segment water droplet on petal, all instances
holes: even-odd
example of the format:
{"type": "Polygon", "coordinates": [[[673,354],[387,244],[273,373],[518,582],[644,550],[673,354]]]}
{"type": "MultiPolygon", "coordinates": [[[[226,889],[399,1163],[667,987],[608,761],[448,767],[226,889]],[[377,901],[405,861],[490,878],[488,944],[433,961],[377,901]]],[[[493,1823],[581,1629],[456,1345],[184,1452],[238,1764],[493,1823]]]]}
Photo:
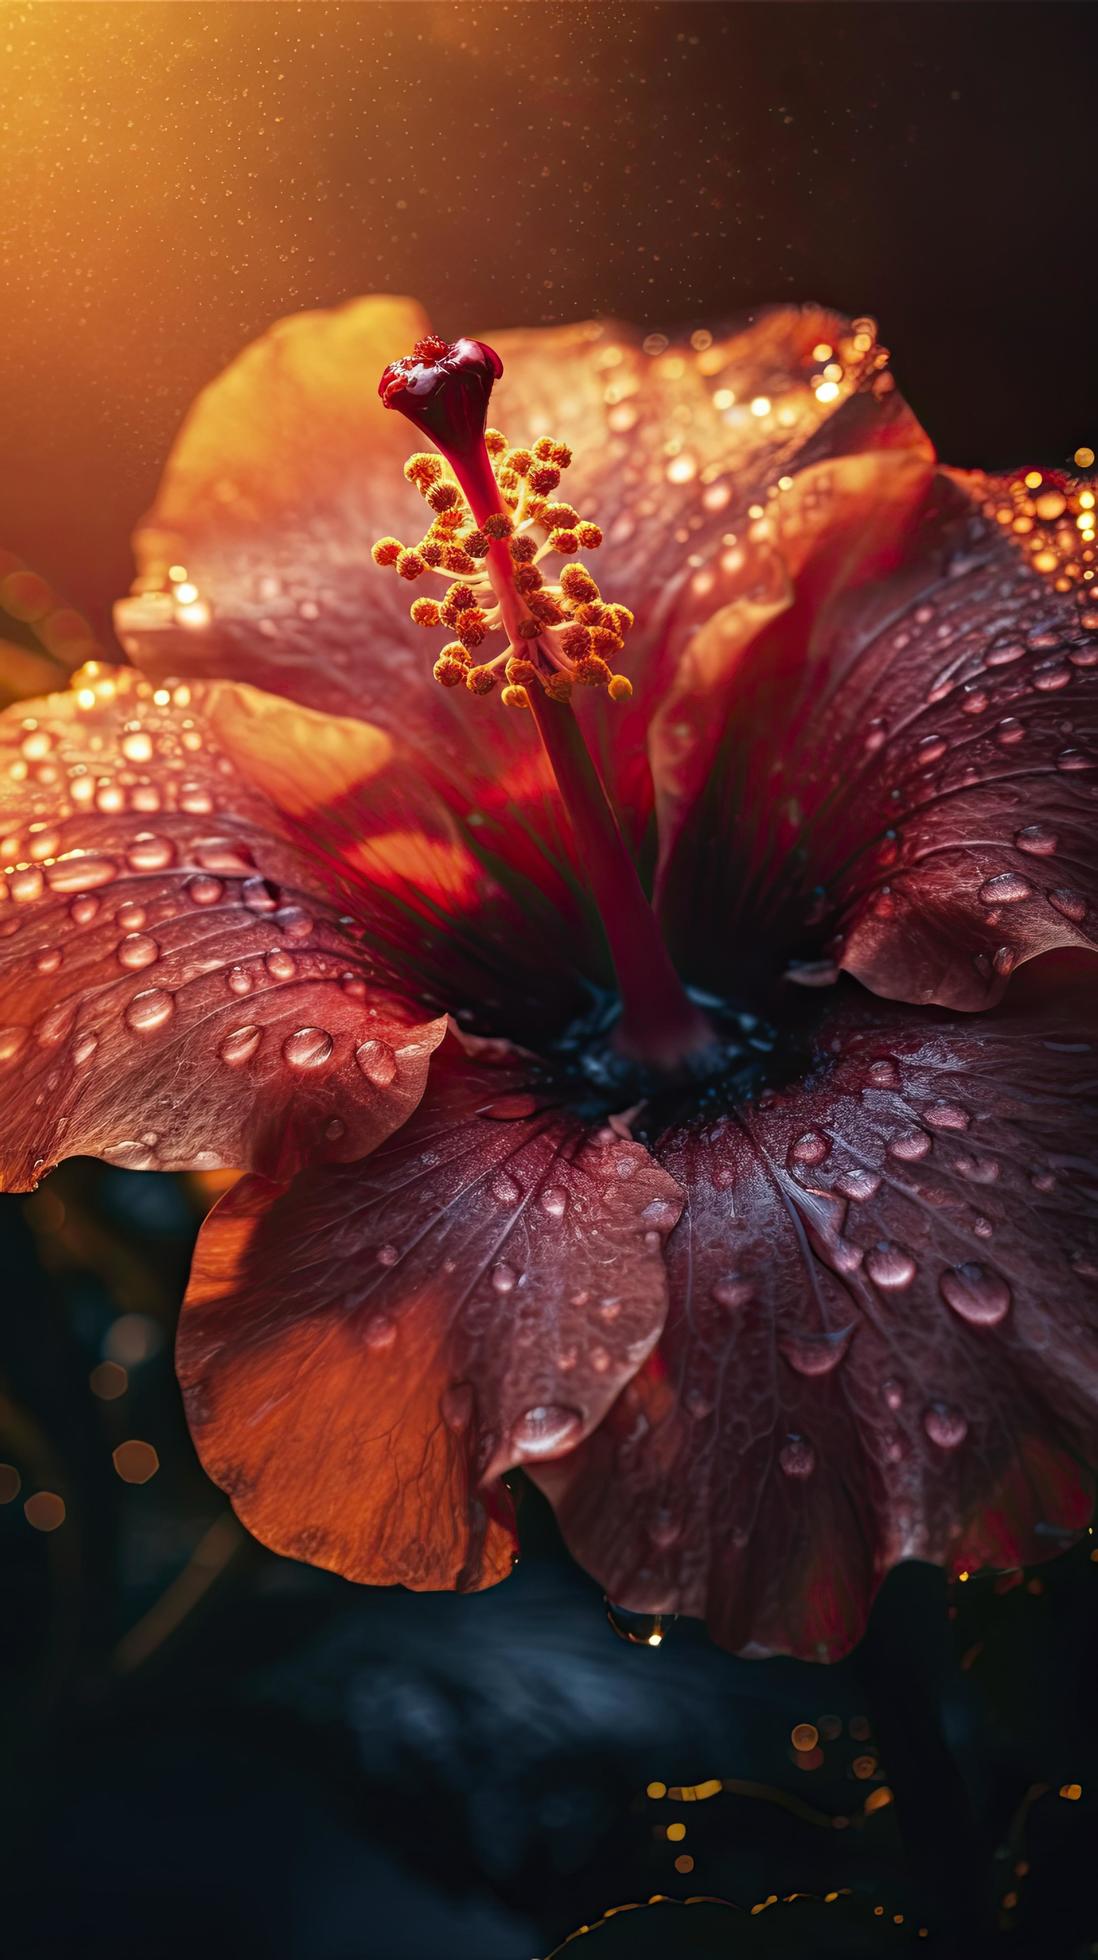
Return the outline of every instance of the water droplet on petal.
{"type": "Polygon", "coordinates": [[[516,1093],[498,1099],[482,1108],[478,1113],[486,1118],[503,1121],[522,1119],[535,1113],[538,1106],[535,1097],[528,1093],[516,1093]]]}
{"type": "Polygon", "coordinates": [[[974,1325],[996,1325],[1004,1319],[1011,1305],[1011,1291],[1005,1280],[993,1270],[974,1262],[968,1262],[943,1272],[939,1280],[939,1288],[947,1304],[962,1318],[974,1325]]]}
{"type": "Polygon", "coordinates": [[[34,963],[36,971],[46,974],[54,973],[61,967],[64,957],[63,949],[55,947],[43,949],[35,958],[34,963]]]}
{"type": "Polygon", "coordinates": [[[385,1243],[378,1248],[375,1256],[378,1264],[386,1268],[394,1266],[398,1262],[400,1255],[398,1247],[390,1243],[385,1243]]]}
{"type": "Polygon", "coordinates": [[[870,1063],[867,1073],[869,1083],[876,1088],[897,1088],[900,1084],[900,1071],[896,1060],[891,1057],[879,1057],[870,1063]]]}
{"type": "Polygon", "coordinates": [[[546,1213],[553,1218],[559,1219],[564,1216],[567,1208],[567,1193],[560,1187],[547,1187],[541,1194],[541,1204],[546,1213]]]}
{"type": "Polygon", "coordinates": [[[287,981],[295,977],[297,970],[296,962],[289,952],[276,949],[266,955],[264,964],[271,977],[280,981],[287,981]]]}
{"type": "Polygon", "coordinates": [[[222,1041],[218,1051],[222,1061],[231,1065],[246,1063],[256,1053],[262,1039],[262,1030],[254,1024],[248,1024],[228,1032],[222,1041]]]}
{"type": "Polygon", "coordinates": [[[923,1111],[923,1120],[937,1131],[961,1132],[970,1128],[971,1118],[969,1113],[957,1105],[947,1102],[940,1102],[931,1105],[923,1111]]]}
{"type": "Polygon", "coordinates": [[[25,1027],[7,1027],[0,1030],[0,1063],[9,1063],[18,1056],[26,1044],[29,1037],[29,1029],[25,1027]]]}
{"type": "Polygon", "coordinates": [[[812,1474],[816,1466],[816,1452],[811,1443],[802,1436],[790,1435],[779,1452],[778,1458],[779,1466],[786,1476],[796,1479],[806,1479],[812,1474]]]}
{"type": "Polygon", "coordinates": [[[388,1087],[396,1076],[397,1064],[395,1055],[389,1044],[377,1038],[370,1038],[360,1044],[355,1053],[355,1060],[361,1072],[372,1085],[380,1089],[388,1087]]]}
{"type": "Polygon", "coordinates": [[[831,1148],[829,1140],[818,1132],[809,1130],[798,1138],[789,1147],[787,1162],[791,1165],[817,1166],[825,1160],[831,1148]]]}
{"type": "Polygon", "coordinates": [[[981,902],[990,905],[1019,902],[1033,896],[1034,888],[1028,880],[1019,874],[1011,871],[1006,871],[989,878],[980,885],[978,896],[981,902]]]}
{"type": "Polygon", "coordinates": [[[83,892],[103,887],[113,881],[118,873],[117,863],[105,857],[76,855],[58,860],[48,867],[47,876],[51,889],[60,893],[83,892]]]}
{"type": "Polygon", "coordinates": [[[853,1167],[839,1174],[835,1181],[835,1189],[854,1202],[863,1202],[872,1198],[880,1187],[881,1179],[879,1174],[867,1168],[861,1167],[853,1167]]]}
{"type": "Polygon", "coordinates": [[[917,745],[915,753],[915,759],[920,765],[928,766],[939,760],[946,753],[947,745],[946,741],[940,737],[931,735],[923,738],[917,745]]]}
{"type": "Polygon", "coordinates": [[[915,1260],[903,1247],[893,1242],[884,1241],[869,1249],[865,1263],[865,1270],[875,1285],[886,1290],[900,1290],[909,1286],[915,1277],[917,1269],[915,1260]]]}
{"type": "Polygon", "coordinates": [[[516,1284],[517,1276],[514,1268],[506,1262],[500,1262],[493,1269],[491,1276],[491,1282],[495,1291],[502,1294],[507,1294],[513,1291],[516,1284]]]}
{"type": "Polygon", "coordinates": [[[932,1148],[932,1139],[921,1131],[912,1131],[901,1135],[889,1141],[887,1151],[890,1156],[902,1162],[916,1162],[925,1157],[932,1148]]]}
{"type": "Polygon", "coordinates": [[[1059,888],[1048,893],[1048,902],[1056,910],[1074,923],[1078,924],[1083,922],[1087,916],[1088,906],[1086,899],[1079,893],[1068,888],[1059,888]]]}
{"type": "Polygon", "coordinates": [[[397,1337],[397,1325],[393,1319],[383,1314],[376,1314],[369,1321],[364,1332],[364,1341],[367,1346],[375,1350],[383,1350],[393,1345],[397,1337]]]}
{"type": "Polygon", "coordinates": [[[1014,841],[1017,848],[1032,855],[1050,855],[1055,853],[1058,845],[1058,835],[1050,826],[1040,823],[1034,823],[1023,827],[1015,833],[1014,841]]]}
{"type": "Polygon", "coordinates": [[[237,966],[231,969],[226,977],[229,990],[236,995],[241,996],[247,994],[252,990],[254,983],[251,973],[245,967],[237,966]]]}
{"type": "Polygon", "coordinates": [[[72,1051],[72,1064],[77,1067],[86,1065],[96,1053],[99,1043],[98,1033],[89,1030],[79,1035],[74,1043],[72,1051]]]}
{"type": "Polygon", "coordinates": [[[842,1360],[847,1351],[854,1329],[852,1324],[845,1328],[831,1332],[817,1332],[784,1336],[779,1339],[779,1349],[790,1366],[799,1374],[811,1378],[830,1374],[842,1360]]]}
{"type": "Polygon", "coordinates": [[[943,1449],[954,1449],[963,1442],[968,1430],[967,1420],[959,1410],[943,1403],[935,1403],[924,1412],[923,1421],[925,1430],[930,1439],[943,1449]]]}
{"type": "Polygon", "coordinates": [[[120,965],[127,969],[136,971],[156,962],[159,957],[160,949],[156,941],[147,935],[136,932],[128,935],[120,942],[116,950],[116,957],[120,965]]]}
{"type": "Polygon", "coordinates": [[[559,1405],[545,1404],[531,1407],[518,1418],[512,1429],[512,1441],[516,1450],[524,1457],[547,1457],[565,1449],[579,1439],[583,1425],[581,1414],[575,1409],[559,1405]]]}
{"type": "Polygon", "coordinates": [[[499,1202],[509,1205],[517,1204],[522,1195],[520,1186],[513,1178],[502,1173],[495,1177],[491,1186],[493,1194],[499,1202]]]}
{"type": "Polygon", "coordinates": [[[189,900],[196,905],[205,907],[217,904],[224,895],[225,887],[222,881],[214,876],[198,872],[186,880],[184,890],[189,900]]]}
{"type": "Polygon", "coordinates": [[[100,908],[101,901],[95,896],[89,895],[75,898],[69,908],[70,915],[77,925],[86,926],[94,920],[100,908]]]}
{"type": "Polygon", "coordinates": [[[282,1054],[286,1061],[295,1067],[310,1068],[322,1065],[331,1057],[333,1050],[333,1040],[328,1031],[315,1027],[306,1027],[297,1030],[287,1036],[282,1045],[282,1054]]]}
{"type": "Polygon", "coordinates": [[[169,839],[144,832],[135,841],[128,854],[127,860],[130,868],[136,872],[150,872],[166,869],[174,862],[175,854],[174,846],[169,839]]]}
{"type": "Polygon", "coordinates": [[[671,1613],[647,1613],[635,1612],[615,1604],[606,1596],[605,1603],[608,1623],[618,1637],[630,1644],[659,1647],[678,1616],[671,1613]]]}
{"type": "Polygon", "coordinates": [[[163,1026],[174,1012],[175,1002],[173,994],[166,989],[154,988],[137,994],[126,1007],[124,1019],[129,1027],[138,1032],[152,1032],[163,1026]]]}
{"type": "Polygon", "coordinates": [[[1026,732],[1025,724],[1016,717],[1009,716],[1002,719],[998,725],[996,732],[996,739],[1002,746],[1014,746],[1023,740],[1026,732]]]}

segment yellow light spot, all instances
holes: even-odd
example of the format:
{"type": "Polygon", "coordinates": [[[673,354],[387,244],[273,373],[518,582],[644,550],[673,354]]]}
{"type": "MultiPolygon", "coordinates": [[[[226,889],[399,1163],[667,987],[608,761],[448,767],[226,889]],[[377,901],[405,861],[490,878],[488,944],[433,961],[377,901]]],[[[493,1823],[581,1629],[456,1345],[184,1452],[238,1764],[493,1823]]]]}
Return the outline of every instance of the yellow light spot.
{"type": "Polygon", "coordinates": [[[783,492],[790,490],[793,486],[794,479],[790,476],[786,475],[778,478],[778,489],[783,492]]]}
{"type": "Polygon", "coordinates": [[[691,1872],[694,1868],[694,1858],[688,1854],[679,1854],[674,1861],[675,1870],[680,1873],[685,1874],[691,1872]]]}
{"type": "Polygon", "coordinates": [[[771,402],[769,398],[764,396],[757,396],[750,402],[750,412],[758,418],[766,417],[771,411],[771,402]]]}
{"type": "Polygon", "coordinates": [[[795,1726],[791,1732],[791,1740],[793,1748],[799,1752],[808,1753],[815,1749],[819,1740],[819,1734],[816,1726],[810,1723],[800,1723],[795,1726]]]}
{"type": "Polygon", "coordinates": [[[1078,1801],[1082,1795],[1082,1787],[1077,1781],[1060,1786],[1059,1794],[1061,1798],[1070,1801],[1078,1801]]]}
{"type": "Polygon", "coordinates": [[[177,615],[181,622],[190,628],[198,628],[208,624],[210,616],[209,608],[203,601],[196,602],[179,606],[177,615]]]}
{"type": "Polygon", "coordinates": [[[661,1799],[667,1794],[667,1786],[661,1781],[655,1780],[648,1783],[646,1787],[646,1793],[649,1798],[656,1800],[661,1799]]]}
{"type": "Polygon", "coordinates": [[[824,370],[823,380],[827,382],[840,382],[843,378],[843,369],[840,363],[830,362],[824,370]]]}
{"type": "Polygon", "coordinates": [[[1079,504],[1081,509],[1086,510],[1092,510],[1095,506],[1095,493],[1089,490],[1083,490],[1079,495],[1079,504]]]}
{"type": "Polygon", "coordinates": [[[188,575],[186,566],[175,564],[168,567],[168,577],[174,583],[178,583],[186,581],[188,575]]]}
{"type": "Polygon", "coordinates": [[[191,582],[185,581],[176,585],[174,596],[178,604],[185,606],[191,604],[198,599],[199,595],[197,586],[191,582]]]}
{"type": "Polygon", "coordinates": [[[676,1822],[666,1826],[666,1838],[672,1842],[681,1842],[686,1836],[686,1825],[680,1822],[676,1822]]]}
{"type": "Polygon", "coordinates": [[[812,349],[812,360],[817,363],[823,363],[831,360],[833,348],[827,343],[820,342],[812,349]]]}
{"type": "Polygon", "coordinates": [[[870,1814],[886,1807],[892,1803],[892,1791],[886,1786],[882,1786],[870,1793],[866,1800],[865,1807],[865,1813],[870,1814]]]}
{"type": "Polygon", "coordinates": [[[1039,488],[1043,480],[1042,472],[1037,471],[1031,471],[1025,474],[1023,481],[1026,487],[1032,489],[1039,488]]]}
{"type": "Polygon", "coordinates": [[[1052,490],[1041,495],[1036,501],[1036,513],[1043,521],[1052,521],[1062,515],[1066,507],[1066,498],[1058,491],[1052,490]]]}
{"type": "Polygon", "coordinates": [[[1036,553],[1033,562],[1036,569],[1043,572],[1050,572],[1055,570],[1059,562],[1055,552],[1046,548],[1036,553]]]}
{"type": "Polygon", "coordinates": [[[46,1533],[54,1531],[65,1522],[66,1508],[64,1501],[57,1493],[40,1490],[27,1499],[24,1505],[24,1512],[28,1523],[36,1530],[46,1533]]]}
{"type": "Polygon", "coordinates": [[[966,1582],[970,1576],[969,1570],[960,1570],[957,1575],[959,1582],[966,1582]]]}
{"type": "Polygon", "coordinates": [[[817,401],[824,404],[830,403],[837,398],[839,391],[838,385],[833,381],[824,381],[815,390],[817,401]]]}
{"type": "Polygon", "coordinates": [[[877,1759],[871,1755],[860,1755],[852,1762],[852,1769],[855,1776],[860,1780],[867,1780],[877,1772],[877,1759]]]}
{"type": "Polygon", "coordinates": [[[732,388],[722,387],[715,391],[713,397],[714,406],[720,411],[726,410],[734,405],[736,400],[736,393],[732,388]]]}
{"type": "Polygon", "coordinates": [[[155,1449],[149,1443],[136,1439],[130,1439],[116,1447],[112,1454],[112,1458],[116,1472],[123,1481],[132,1484],[145,1484],[159,1469],[159,1458],[155,1449]]]}
{"type": "Polygon", "coordinates": [[[1090,469],[1095,463],[1095,451],[1086,444],[1078,448],[1074,454],[1074,461],[1077,467],[1084,469],[1090,469]]]}

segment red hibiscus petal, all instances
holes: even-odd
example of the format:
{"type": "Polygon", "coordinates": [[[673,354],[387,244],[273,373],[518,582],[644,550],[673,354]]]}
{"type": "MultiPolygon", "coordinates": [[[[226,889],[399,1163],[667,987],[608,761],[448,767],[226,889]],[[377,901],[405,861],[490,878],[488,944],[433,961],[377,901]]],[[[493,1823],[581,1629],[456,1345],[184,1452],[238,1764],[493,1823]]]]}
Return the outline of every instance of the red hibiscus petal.
{"type": "Polygon", "coordinates": [[[862,463],[842,463],[831,474],[848,485],[824,512],[792,585],[755,624],[749,599],[697,638],[681,697],[669,701],[657,742],[669,806],[666,904],[686,962],[712,983],[727,983],[727,943],[746,932],[773,957],[816,945],[881,995],[971,1009],[994,1003],[1016,965],[1056,946],[1095,945],[1096,872],[1091,844],[1098,749],[1098,613],[1071,584],[1070,503],[1053,487],[1035,502],[1024,484],[938,472],[927,487],[904,461],[885,458],[855,485],[862,463]],[[691,916],[704,890],[706,910],[729,918],[729,939],[707,952],[691,934],[691,916]],[[680,772],[691,786],[700,767],[708,775],[705,800],[676,841],[680,772]],[[1059,519],[1025,514],[1063,508],[1059,519]]]}
{"type": "Polygon", "coordinates": [[[956,1572],[1047,1557],[1090,1520],[1098,1430],[1098,1169],[1093,1152],[1097,1098],[1093,962],[1065,954],[1065,972],[1034,970],[993,1016],[959,1021],[933,1009],[898,1009],[851,994],[819,1031],[816,1068],[804,1085],[726,1114],[685,1123],[662,1138],[655,1154],[687,1192],[688,1208],[667,1247],[672,1305],[659,1349],[595,1435],[568,1459],[535,1473],[553,1500],[572,1551],[624,1607],[705,1615],[716,1640],[735,1650],[836,1658],[859,1638],[873,1594],[889,1566],[909,1556],[936,1561],[956,1572]]]}
{"type": "Polygon", "coordinates": [[[662,1245],[682,1206],[677,1187],[640,1146],[587,1131],[519,1061],[469,1060],[454,1043],[439,1052],[423,1104],[399,1134],[361,1165],[303,1172],[286,1190],[250,1177],[224,1198],[203,1227],[179,1334],[178,1364],[195,1441],[209,1474],[227,1490],[246,1525],[269,1546],[369,1583],[468,1589],[494,1583],[509,1570],[513,1546],[509,1501],[498,1480],[502,1469],[576,1446],[657,1341],[667,1305],[662,1245]]]}
{"type": "MultiPolygon", "coordinates": [[[[433,683],[429,637],[408,622],[409,587],[372,565],[368,546],[377,535],[420,536],[423,506],[400,472],[412,438],[402,418],[381,409],[372,381],[396,351],[409,349],[424,327],[409,302],[371,297],[329,312],[292,316],[251,346],[199,397],[170,457],[156,504],[134,540],[140,569],[135,597],[118,608],[119,635],[131,656],[151,674],[223,674],[339,714],[363,714],[417,747],[438,772],[491,813],[516,800],[568,858],[556,793],[526,722],[433,683]],[[172,566],[186,571],[200,598],[173,604],[172,566]]],[[[645,739],[648,720],[691,633],[752,577],[751,509],[777,495],[778,482],[829,455],[902,447],[929,456],[928,442],[892,387],[871,325],[815,308],[779,308],[702,344],[656,345],[616,322],[489,334],[505,365],[489,414],[517,442],[550,432],[574,448],[566,492],[607,534],[594,566],[607,594],[635,610],[627,662],[636,692],[628,709],[610,711],[603,700],[579,706],[635,838],[640,839],[652,807],[645,739]]],[[[501,822],[504,853],[512,863],[522,836],[501,822]]]]}
{"type": "Polygon", "coordinates": [[[390,962],[381,969],[367,906],[354,919],[324,860],[322,825],[308,842],[309,769],[305,761],[273,802],[283,756],[315,737],[311,763],[334,793],[343,775],[368,782],[383,763],[388,743],[363,724],[332,724],[327,739],[301,712],[222,688],[158,697],[132,673],[86,672],[87,685],[0,718],[0,1065],[4,1077],[0,1143],[5,1184],[26,1187],[62,1156],[91,1152],[134,1167],[253,1166],[286,1171],[304,1156],[359,1158],[405,1119],[418,1100],[444,1027],[393,996],[390,962]],[[234,751],[233,733],[250,739],[234,751]]]}

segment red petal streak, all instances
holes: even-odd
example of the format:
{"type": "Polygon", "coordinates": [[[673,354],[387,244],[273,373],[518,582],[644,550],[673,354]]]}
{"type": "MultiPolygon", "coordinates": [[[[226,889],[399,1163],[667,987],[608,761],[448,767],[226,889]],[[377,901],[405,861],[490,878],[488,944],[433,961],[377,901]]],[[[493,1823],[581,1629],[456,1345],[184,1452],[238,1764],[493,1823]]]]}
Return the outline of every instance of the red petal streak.
{"type": "Polygon", "coordinates": [[[732,1649],[834,1659],[857,1641],[881,1576],[906,1556],[938,1561],[954,1572],[1048,1557],[1090,1519],[1098,1441],[1098,1166],[1094,1154],[1098,1077],[1093,963],[1068,957],[1065,973],[1038,968],[995,1015],[973,1022],[850,996],[820,1033],[818,1075],[802,1088],[668,1133],[655,1154],[688,1193],[688,1209],[668,1246],[672,1305],[661,1347],[592,1438],[567,1460],[539,1472],[575,1554],[625,1607],[704,1614],[718,1641],[732,1649]]]}
{"type": "Polygon", "coordinates": [[[161,704],[135,675],[122,672],[0,719],[0,1067],[4,1082],[0,1138],[4,1183],[25,1188],[62,1156],[91,1152],[132,1167],[249,1166],[287,1172],[306,1157],[359,1158],[402,1122],[418,1101],[444,1021],[427,1021],[393,995],[366,940],[369,914],[353,919],[323,851],[323,823],[315,815],[310,834],[308,768],[304,761],[278,804],[266,794],[297,737],[334,793],[344,777],[369,782],[387,753],[386,739],[362,725],[332,724],[327,745],[305,715],[273,702],[270,715],[231,688],[183,690],[161,704]],[[251,740],[234,752],[233,731],[251,740]]]}
{"type": "Polygon", "coordinates": [[[508,1465],[570,1449],[591,1429],[657,1341],[667,1305],[662,1245],[682,1205],[677,1187],[639,1145],[592,1133],[550,1099],[520,1062],[494,1066],[447,1044],[436,1060],[425,1102],[400,1133],[363,1164],[303,1173],[284,1191],[254,1177],[235,1187],[203,1226],[179,1338],[178,1364],[196,1444],[209,1472],[230,1494],[248,1527],[276,1550],[330,1567],[357,1581],[431,1588],[483,1586],[507,1574],[511,1555],[510,1506],[497,1478],[508,1465]]]}

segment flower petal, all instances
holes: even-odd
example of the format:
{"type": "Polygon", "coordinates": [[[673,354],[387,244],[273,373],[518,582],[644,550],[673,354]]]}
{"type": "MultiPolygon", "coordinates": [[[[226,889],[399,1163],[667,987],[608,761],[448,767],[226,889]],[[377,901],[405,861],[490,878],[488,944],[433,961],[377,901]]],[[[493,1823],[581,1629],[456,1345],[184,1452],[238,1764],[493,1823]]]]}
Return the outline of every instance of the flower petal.
{"type": "Polygon", "coordinates": [[[848,996],[819,1033],[816,1069],[805,1084],[720,1117],[687,1122],[661,1139],[655,1154],[687,1192],[688,1209],[667,1246],[672,1304],[660,1348],[594,1436],[568,1459],[538,1472],[575,1554],[624,1607],[704,1614],[716,1639],[731,1649],[836,1658],[858,1639],[879,1580],[896,1561],[917,1556],[961,1571],[1045,1558],[1088,1524],[1098,1446],[1098,1166],[1094,1158],[1098,1041],[1092,960],[1063,954],[1066,972],[1033,970],[994,1015],[970,1020],[848,996]]]}
{"type": "Polygon", "coordinates": [[[178,1365],[196,1445],[211,1476],[230,1493],[243,1520],[269,1546],[368,1583],[467,1589],[493,1583],[509,1571],[513,1546],[509,1502],[497,1479],[508,1465],[575,1447],[658,1339],[667,1303],[662,1244],[680,1211],[680,1192],[639,1145],[590,1134],[518,1060],[474,1060],[449,1042],[436,1059],[427,1096],[405,1128],[363,1164],[304,1172],[286,1190],[252,1177],[229,1193],[202,1228],[179,1336],[178,1365]]]}
{"type": "Polygon", "coordinates": [[[672,851],[662,886],[687,965],[710,983],[728,984],[727,946],[748,934],[773,958],[823,949],[880,995],[971,1009],[994,1003],[1016,965],[1057,946],[1098,944],[1098,884],[1092,843],[1098,758],[1098,613],[1070,580],[1079,560],[1062,520],[1072,520],[1071,493],[1051,487],[1035,501],[1021,478],[1001,483],[939,470],[927,486],[898,459],[884,458],[866,475],[862,459],[829,468],[835,493],[783,597],[755,620],[748,596],[697,636],[680,698],[670,700],[656,740],[672,851]],[[706,909],[729,919],[729,935],[709,960],[689,931],[703,891],[706,909]],[[708,774],[705,799],[676,840],[680,769],[693,784],[700,766],[708,774]]]}
{"type": "MultiPolygon", "coordinates": [[[[156,504],[134,540],[139,566],[136,596],[118,607],[118,632],[128,653],[151,674],[226,674],[340,715],[362,714],[419,748],[437,771],[491,809],[502,787],[551,828],[559,819],[557,796],[527,722],[434,684],[429,640],[408,621],[409,588],[372,565],[369,544],[382,533],[419,537],[423,506],[400,472],[410,431],[375,398],[377,373],[423,333],[422,317],[404,301],[371,298],[282,321],[246,351],[198,399],[169,459],[156,504]]],[[[505,365],[490,412],[516,442],[550,432],[574,448],[567,494],[607,532],[596,568],[608,595],[629,604],[638,617],[627,648],[635,699],[625,711],[582,702],[588,731],[637,841],[652,811],[645,728],[688,637],[743,582],[752,507],[779,495],[778,482],[829,455],[902,448],[929,457],[929,443],[892,386],[872,325],[813,307],[771,309],[741,328],[648,353],[633,329],[607,322],[489,334],[505,365]]]]}
{"type": "Polygon", "coordinates": [[[304,1157],[359,1158],[402,1122],[418,1100],[444,1027],[393,995],[390,959],[380,969],[377,926],[384,895],[351,917],[325,857],[324,821],[311,807],[310,768],[334,797],[344,779],[360,786],[384,770],[389,744],[363,723],[316,726],[303,712],[223,686],[158,695],[131,673],[84,670],[84,686],[0,717],[0,1067],[5,1077],[0,1149],[5,1184],[25,1188],[61,1157],[90,1151],[131,1167],[250,1166],[287,1171],[304,1157]],[[294,773],[284,773],[297,744],[305,750],[294,773]]]}

